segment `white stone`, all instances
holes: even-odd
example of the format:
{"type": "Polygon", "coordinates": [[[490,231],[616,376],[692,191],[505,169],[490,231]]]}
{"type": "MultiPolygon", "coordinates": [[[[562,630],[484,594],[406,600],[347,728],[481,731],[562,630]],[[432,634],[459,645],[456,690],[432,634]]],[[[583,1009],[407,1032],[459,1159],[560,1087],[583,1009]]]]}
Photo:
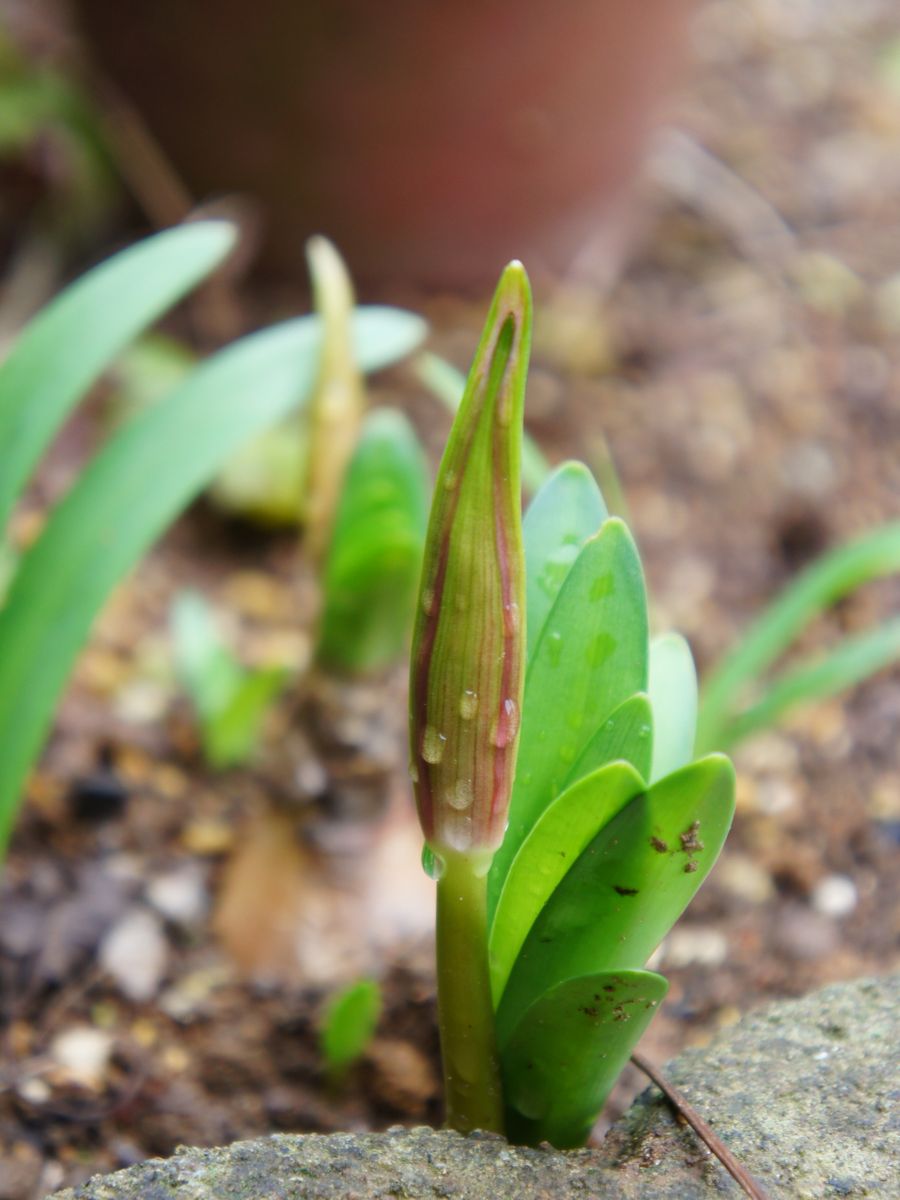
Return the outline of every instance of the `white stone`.
{"type": "Polygon", "coordinates": [[[113,1045],[113,1038],[110,1033],[87,1025],[78,1025],[64,1030],[53,1039],[49,1049],[50,1057],[71,1082],[90,1088],[99,1088],[103,1085],[113,1045]]]}
{"type": "Polygon", "coordinates": [[[822,879],[813,890],[811,898],[812,907],[821,914],[834,918],[841,918],[847,916],[856,908],[858,900],[858,892],[853,880],[846,876],[834,874],[822,879]]]}
{"type": "Polygon", "coordinates": [[[205,871],[197,864],[190,862],[152,880],[146,890],[146,898],[159,913],[174,924],[188,926],[196,924],[205,916],[208,906],[208,895],[205,871]]]}
{"type": "Polygon", "coordinates": [[[168,945],[160,920],[151,910],[141,906],[129,909],[104,937],[99,947],[98,956],[101,967],[109,973],[124,996],[135,1002],[145,1002],[156,995],[165,973],[168,956],[168,945]]]}

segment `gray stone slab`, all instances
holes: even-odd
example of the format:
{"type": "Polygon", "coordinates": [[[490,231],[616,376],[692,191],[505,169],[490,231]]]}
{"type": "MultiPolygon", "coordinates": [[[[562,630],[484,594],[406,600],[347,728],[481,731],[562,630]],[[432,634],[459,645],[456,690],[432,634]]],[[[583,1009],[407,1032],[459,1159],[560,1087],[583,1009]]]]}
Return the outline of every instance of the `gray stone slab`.
{"type": "MultiPolygon", "coordinates": [[[[503,1200],[707,1200],[743,1195],[738,1187],[688,1130],[679,1125],[655,1089],[649,1089],[611,1132],[601,1149],[567,1153],[509,1147],[501,1138],[420,1129],[361,1135],[279,1135],[212,1150],[182,1150],[168,1161],[154,1160],[58,1194],[57,1200],[503,1200]]],[[[832,1197],[900,1197],[900,976],[833,986],[803,999],[771,1005],[724,1032],[709,1047],[684,1053],[665,1072],[731,1149],[768,1188],[774,1200],[828,1200],[832,1197]]]]}

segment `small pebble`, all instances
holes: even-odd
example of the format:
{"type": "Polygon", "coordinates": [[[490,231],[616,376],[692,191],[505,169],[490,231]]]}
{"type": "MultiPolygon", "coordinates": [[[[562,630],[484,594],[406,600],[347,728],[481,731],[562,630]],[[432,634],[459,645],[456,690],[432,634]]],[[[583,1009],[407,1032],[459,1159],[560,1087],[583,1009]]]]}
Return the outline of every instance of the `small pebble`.
{"type": "Polygon", "coordinates": [[[774,896],[775,891],[771,876],[749,856],[737,854],[725,854],[721,859],[716,869],[716,879],[720,886],[739,899],[750,904],[763,904],[774,896]]]}
{"type": "Polygon", "coordinates": [[[848,916],[856,908],[858,901],[858,892],[853,880],[843,875],[834,874],[825,877],[815,887],[811,896],[811,902],[814,909],[827,917],[840,918],[848,916]]]}
{"type": "Polygon", "coordinates": [[[666,942],[664,956],[665,966],[672,968],[698,965],[715,966],[721,964],[728,956],[728,940],[722,932],[710,927],[685,927],[673,929],[666,942]]]}
{"type": "Polygon", "coordinates": [[[67,1081],[92,1089],[99,1089],[103,1086],[113,1046],[113,1038],[110,1033],[87,1026],[72,1026],[59,1034],[51,1042],[49,1053],[52,1060],[62,1071],[67,1081]]]}
{"type": "Polygon", "coordinates": [[[146,898],[161,915],[174,924],[185,927],[197,924],[206,914],[209,900],[205,871],[195,863],[188,863],[151,880],[146,892],[146,898]]]}
{"type": "Polygon", "coordinates": [[[127,911],[104,937],[99,947],[98,958],[103,969],[109,973],[124,996],[135,1003],[146,1002],[157,994],[165,972],[168,958],[168,944],[160,921],[156,914],[144,907],[134,907],[127,911]]]}

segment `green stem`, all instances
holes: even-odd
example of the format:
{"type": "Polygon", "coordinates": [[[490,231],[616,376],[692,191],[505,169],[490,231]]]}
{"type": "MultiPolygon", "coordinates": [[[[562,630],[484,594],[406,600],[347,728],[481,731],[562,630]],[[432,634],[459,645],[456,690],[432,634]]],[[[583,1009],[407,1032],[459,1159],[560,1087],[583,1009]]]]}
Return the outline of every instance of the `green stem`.
{"type": "Polygon", "coordinates": [[[442,850],[440,857],[446,864],[437,885],[437,964],[439,1021],[448,1126],[463,1133],[478,1129],[504,1134],[503,1103],[488,966],[486,893],[488,857],[442,850]]]}

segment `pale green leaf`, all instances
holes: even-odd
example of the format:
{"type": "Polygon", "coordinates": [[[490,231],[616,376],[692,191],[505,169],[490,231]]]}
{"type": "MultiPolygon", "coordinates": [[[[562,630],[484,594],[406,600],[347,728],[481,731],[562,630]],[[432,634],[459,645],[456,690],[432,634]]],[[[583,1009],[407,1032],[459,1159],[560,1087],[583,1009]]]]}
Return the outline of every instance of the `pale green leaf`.
{"type": "Polygon", "coordinates": [[[650,645],[649,680],[649,692],[653,715],[653,755],[650,781],[653,782],[689,763],[693,757],[697,720],[698,690],[696,669],[688,643],[678,634],[670,633],[654,638],[650,645]]]}
{"type": "Polygon", "coordinates": [[[538,491],[528,508],[523,523],[526,569],[527,656],[529,660],[539,639],[548,615],[567,575],[587,539],[596,533],[608,515],[602,496],[589,470],[580,462],[567,462],[558,467],[538,491]]]}

